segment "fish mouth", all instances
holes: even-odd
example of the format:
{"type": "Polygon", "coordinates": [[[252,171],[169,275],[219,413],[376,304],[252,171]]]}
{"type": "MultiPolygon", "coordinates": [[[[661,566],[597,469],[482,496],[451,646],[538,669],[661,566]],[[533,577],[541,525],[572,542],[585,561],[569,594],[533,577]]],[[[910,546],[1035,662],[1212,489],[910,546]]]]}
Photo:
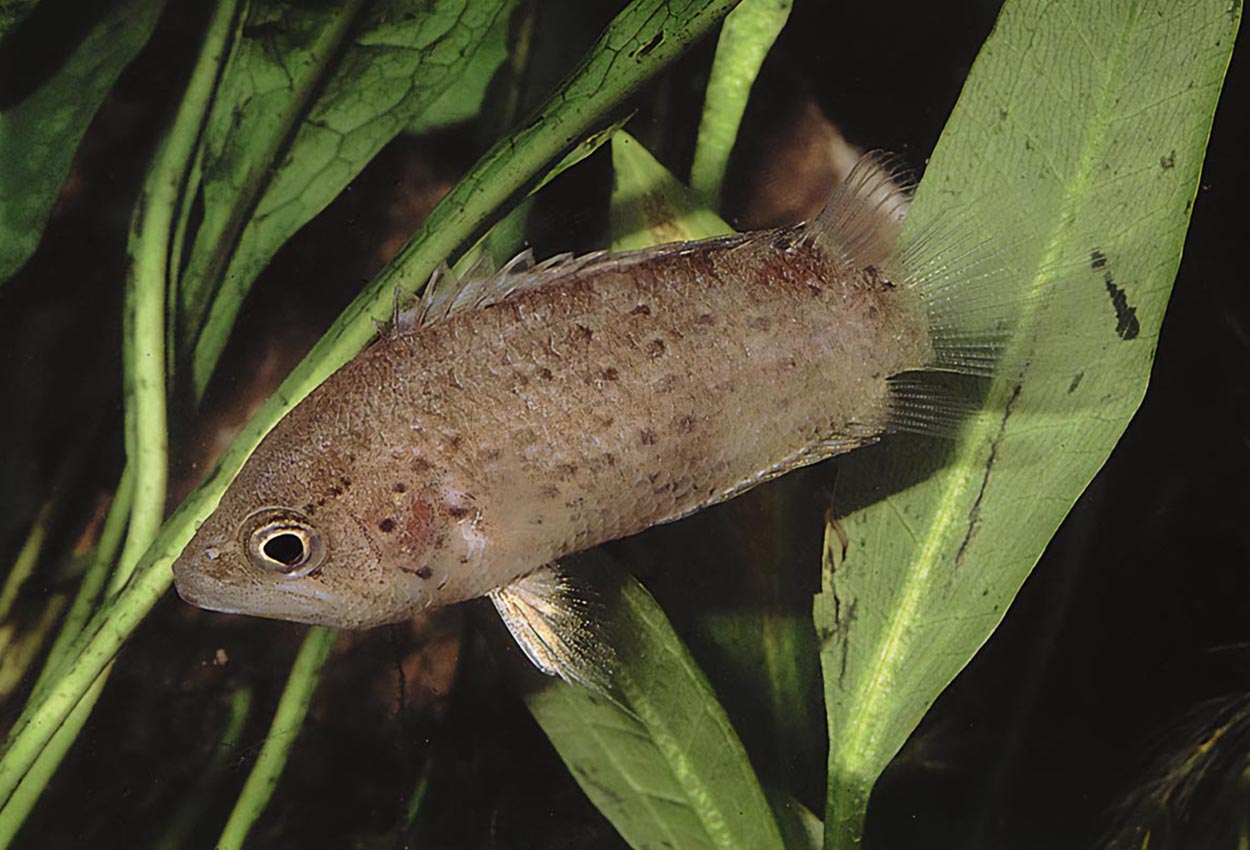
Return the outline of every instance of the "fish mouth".
{"type": "Polygon", "coordinates": [[[200,608],[217,612],[235,614],[244,612],[237,608],[224,605],[220,602],[227,589],[226,585],[200,572],[190,569],[183,563],[174,564],[174,581],[176,592],[183,601],[200,608]]]}
{"type": "Polygon", "coordinates": [[[295,581],[288,584],[278,581],[242,585],[216,578],[191,563],[178,562],[173,566],[175,589],[182,600],[196,607],[219,613],[251,616],[316,625],[339,625],[333,615],[341,596],[323,588],[295,581]]]}

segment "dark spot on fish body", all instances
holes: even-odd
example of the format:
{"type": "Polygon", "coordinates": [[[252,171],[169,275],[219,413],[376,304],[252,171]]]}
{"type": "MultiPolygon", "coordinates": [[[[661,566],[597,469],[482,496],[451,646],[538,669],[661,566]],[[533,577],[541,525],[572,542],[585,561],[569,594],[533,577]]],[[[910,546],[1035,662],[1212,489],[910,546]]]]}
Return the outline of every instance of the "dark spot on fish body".
{"type": "Polygon", "coordinates": [[[600,372],[600,376],[603,381],[614,382],[619,379],[619,373],[617,369],[613,367],[608,367],[600,372]]]}
{"type": "Polygon", "coordinates": [[[394,519],[388,517],[381,520],[378,524],[379,530],[384,533],[390,533],[394,531],[396,523],[395,523],[394,519]]]}
{"type": "Polygon", "coordinates": [[[551,370],[545,367],[540,369],[538,373],[539,378],[546,380],[550,380],[553,378],[553,374],[551,370]]]}
{"type": "Polygon", "coordinates": [[[639,434],[641,445],[648,446],[656,444],[658,438],[654,430],[650,429],[642,429],[639,434]]]}
{"type": "Polygon", "coordinates": [[[401,494],[405,493],[407,491],[407,487],[403,482],[398,482],[393,485],[392,490],[394,493],[401,494]]]}
{"type": "Polygon", "coordinates": [[[1106,255],[1096,248],[1091,251],[1091,268],[1095,270],[1100,270],[1106,267],[1107,263],[1107,259],[1106,255]]]}
{"type": "Polygon", "coordinates": [[[657,359],[666,353],[666,345],[662,339],[654,338],[647,342],[646,349],[647,354],[653,359],[657,359]]]}
{"type": "Polygon", "coordinates": [[[644,303],[638,303],[628,314],[632,316],[650,316],[652,312],[648,304],[644,303]]]}
{"type": "Polygon", "coordinates": [[[447,513],[451,518],[459,520],[467,517],[473,513],[473,509],[464,505],[456,503],[452,503],[447,506],[447,513]]]}
{"type": "Polygon", "coordinates": [[[1081,371],[1074,376],[1068,388],[1068,393],[1070,394],[1076,391],[1083,379],[1085,372],[1081,371]]]}
{"type": "Polygon", "coordinates": [[[1165,171],[1169,170],[1175,167],[1175,162],[1176,152],[1173,148],[1166,156],[1161,157],[1160,162],[1161,169],[1165,171]]]}
{"type": "Polygon", "coordinates": [[[584,341],[590,341],[593,337],[593,331],[588,327],[578,323],[575,327],[575,333],[578,338],[584,341]]]}

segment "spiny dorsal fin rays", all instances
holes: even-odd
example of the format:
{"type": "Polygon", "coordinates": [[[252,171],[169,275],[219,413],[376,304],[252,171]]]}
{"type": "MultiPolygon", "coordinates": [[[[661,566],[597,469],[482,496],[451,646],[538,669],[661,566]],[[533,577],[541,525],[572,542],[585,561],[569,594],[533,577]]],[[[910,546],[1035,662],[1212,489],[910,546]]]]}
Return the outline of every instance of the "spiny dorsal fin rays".
{"type": "Polygon", "coordinates": [[[538,569],[515,581],[488,594],[508,630],[530,661],[545,674],[558,677],[571,684],[580,685],[623,706],[623,700],[614,684],[614,672],[617,666],[617,658],[610,637],[602,633],[607,614],[606,607],[584,583],[555,563],[538,569]]]}
{"type": "Polygon", "coordinates": [[[515,293],[546,285],[566,276],[583,270],[610,256],[605,250],[578,256],[568,253],[562,253],[536,263],[531,249],[526,248],[493,273],[481,260],[459,279],[444,263],[435,271],[420,301],[401,317],[401,327],[414,328],[426,326],[462,312],[483,308],[501,302],[515,293]]]}

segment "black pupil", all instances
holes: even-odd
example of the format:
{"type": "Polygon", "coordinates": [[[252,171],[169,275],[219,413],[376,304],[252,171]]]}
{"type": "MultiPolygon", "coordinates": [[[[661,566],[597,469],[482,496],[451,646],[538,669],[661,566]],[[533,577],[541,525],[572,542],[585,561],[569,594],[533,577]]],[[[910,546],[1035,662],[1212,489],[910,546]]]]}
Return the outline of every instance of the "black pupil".
{"type": "Polygon", "coordinates": [[[263,544],[264,554],[271,559],[287,567],[297,566],[304,557],[304,543],[299,535],[287,531],[273,536],[263,544]]]}

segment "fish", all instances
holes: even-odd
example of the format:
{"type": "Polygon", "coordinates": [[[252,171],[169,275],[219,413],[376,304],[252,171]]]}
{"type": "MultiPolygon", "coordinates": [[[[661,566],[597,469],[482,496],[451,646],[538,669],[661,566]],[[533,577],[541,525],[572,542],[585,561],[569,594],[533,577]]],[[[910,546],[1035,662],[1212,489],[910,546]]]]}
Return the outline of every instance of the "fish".
{"type": "Polygon", "coordinates": [[[955,223],[901,238],[910,192],[890,158],[871,153],[860,160],[815,219],[804,224],[619,253],[562,255],[537,263],[528,251],[493,273],[432,281],[421,299],[376,340],[287,413],[261,442],[173,566],[177,591],[186,602],[206,609],[351,629],[394,623],[433,608],[487,596],[528,658],[543,672],[599,689],[609,654],[597,646],[594,605],[565,564],[572,555],[722,502],[792,470],[871,444],[896,431],[943,432],[959,414],[960,404],[928,377],[936,372],[992,375],[1011,325],[994,292],[1002,267],[973,228],[955,223]]]}

